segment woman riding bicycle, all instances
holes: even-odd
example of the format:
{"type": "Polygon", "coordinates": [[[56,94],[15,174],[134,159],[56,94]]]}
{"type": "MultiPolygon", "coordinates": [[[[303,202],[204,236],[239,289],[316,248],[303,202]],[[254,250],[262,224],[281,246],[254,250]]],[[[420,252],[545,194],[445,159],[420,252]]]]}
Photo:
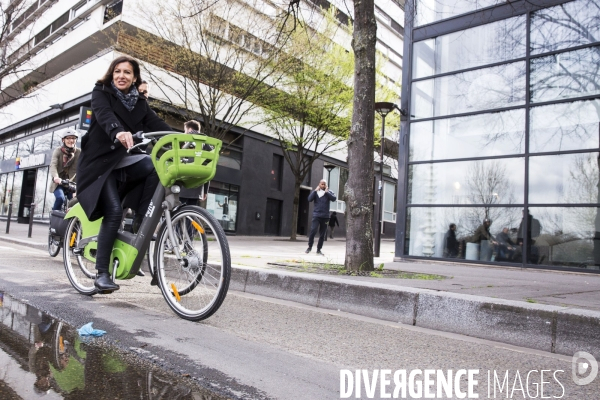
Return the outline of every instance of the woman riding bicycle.
{"type": "Polygon", "coordinates": [[[62,146],[53,151],[50,167],[50,173],[52,181],[49,187],[49,192],[53,193],[55,197],[55,201],[52,210],[62,210],[63,205],[67,200],[71,200],[74,194],[69,191],[66,191],[61,184],[62,180],[69,180],[75,183],[77,163],[82,149],[75,147],[79,134],[75,129],[69,128],[56,132],[62,141],[62,146]]]}
{"type": "Polygon", "coordinates": [[[149,156],[143,153],[126,153],[134,144],[132,134],[139,131],[171,131],[172,129],[150,109],[145,97],[139,94],[137,88],[142,82],[138,61],[124,55],[112,61],[106,73],[96,84],[92,93],[92,119],[88,133],[82,138],[80,161],[77,168],[78,186],[78,199],[89,220],[93,221],[103,217],[97,242],[96,263],[97,274],[94,285],[101,292],[117,291],[120,287],[114,283],[109,273],[109,266],[112,249],[122,218],[121,196],[139,186],[141,194],[133,227],[139,226],[146,212],[159,180],[149,156]]]}

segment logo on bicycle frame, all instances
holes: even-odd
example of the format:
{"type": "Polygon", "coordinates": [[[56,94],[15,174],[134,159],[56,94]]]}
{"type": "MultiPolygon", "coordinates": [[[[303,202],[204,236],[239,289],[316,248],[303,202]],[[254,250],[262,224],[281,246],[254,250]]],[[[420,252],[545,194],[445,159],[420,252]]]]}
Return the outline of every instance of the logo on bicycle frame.
{"type": "Polygon", "coordinates": [[[155,207],[151,201],[148,208],[147,213],[146,211],[145,217],[152,217],[153,213],[154,213],[155,207]]]}

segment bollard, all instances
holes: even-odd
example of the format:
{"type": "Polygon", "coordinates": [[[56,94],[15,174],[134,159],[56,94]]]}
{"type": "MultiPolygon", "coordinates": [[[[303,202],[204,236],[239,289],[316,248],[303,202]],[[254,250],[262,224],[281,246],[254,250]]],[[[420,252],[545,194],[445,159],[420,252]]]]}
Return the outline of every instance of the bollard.
{"type": "Polygon", "coordinates": [[[33,204],[33,199],[32,202],[30,205],[29,225],[28,235],[28,239],[32,237],[32,230],[34,214],[35,204],[33,204]]]}
{"type": "Polygon", "coordinates": [[[7,219],[6,234],[8,234],[9,233],[10,223],[12,211],[12,202],[13,201],[9,202],[8,214],[7,219]]]}

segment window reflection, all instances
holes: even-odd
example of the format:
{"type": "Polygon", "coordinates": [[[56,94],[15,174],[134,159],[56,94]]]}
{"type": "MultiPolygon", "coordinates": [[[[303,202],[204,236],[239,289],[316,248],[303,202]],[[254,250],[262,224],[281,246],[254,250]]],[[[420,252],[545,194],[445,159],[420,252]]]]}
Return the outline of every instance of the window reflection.
{"type": "Polygon", "coordinates": [[[505,159],[440,163],[410,165],[408,173],[409,184],[408,199],[408,204],[487,204],[491,205],[523,203],[524,181],[524,158],[511,158],[505,159]]]}
{"type": "Polygon", "coordinates": [[[38,153],[46,151],[51,149],[52,141],[52,132],[39,136],[35,138],[35,152],[38,153]]]}
{"type": "Polygon", "coordinates": [[[583,149],[600,147],[599,140],[600,100],[592,100],[548,105],[532,108],[530,112],[530,142],[529,146],[530,152],[541,152],[583,149]]]}
{"type": "Polygon", "coordinates": [[[430,39],[414,44],[413,66],[414,78],[418,78],[475,67],[488,64],[492,64],[517,58],[524,57],[526,52],[525,39],[525,15],[500,21],[440,36],[435,39],[430,39]]]}
{"type": "Polygon", "coordinates": [[[416,6],[416,11],[415,26],[427,24],[444,19],[494,5],[502,2],[498,0],[418,0],[416,6]]]}
{"type": "Polygon", "coordinates": [[[521,105],[525,103],[525,62],[517,62],[498,66],[460,73],[454,75],[441,77],[423,81],[414,82],[412,88],[411,114],[416,118],[424,118],[454,114],[521,105]]]}
{"type": "Polygon", "coordinates": [[[40,218],[44,217],[49,218],[49,211],[53,204],[49,204],[54,202],[54,196],[50,194],[46,202],[46,206],[44,209],[44,204],[46,199],[46,195],[48,191],[48,186],[47,182],[48,174],[48,167],[44,167],[42,168],[38,168],[36,174],[35,192],[34,199],[35,203],[34,216],[36,218],[40,218]]]}
{"type": "Polygon", "coordinates": [[[209,191],[206,202],[202,206],[215,217],[226,231],[235,231],[237,218],[238,198],[239,186],[227,184],[215,181],[212,181],[209,188],[209,191]]]}
{"type": "Polygon", "coordinates": [[[530,157],[529,166],[529,202],[541,204],[564,203],[598,203],[598,182],[599,178],[598,153],[580,153],[559,155],[530,157]]]}
{"type": "Polygon", "coordinates": [[[409,161],[419,161],[505,155],[524,153],[525,123],[525,109],[509,111],[430,121],[416,122],[411,125],[409,161]]]}
{"type": "Polygon", "coordinates": [[[598,24],[598,15],[600,11],[600,0],[578,0],[533,12],[531,20],[531,54],[537,54],[598,42],[600,38],[600,24],[598,24]]]}
{"type": "Polygon", "coordinates": [[[534,264],[552,265],[592,269],[599,269],[600,261],[600,236],[600,209],[593,207],[534,207],[530,209],[531,216],[538,220],[540,227],[538,236],[533,232],[532,237],[531,255],[528,262],[534,264]]]}
{"type": "Polygon", "coordinates": [[[3,159],[6,160],[16,159],[17,145],[16,143],[14,144],[8,145],[4,147],[4,155],[3,159]]]}
{"type": "Polygon", "coordinates": [[[24,140],[19,142],[18,145],[18,152],[17,156],[20,157],[24,157],[34,153],[34,139],[32,138],[30,139],[24,140]]]}
{"type": "Polygon", "coordinates": [[[538,102],[600,94],[600,87],[598,83],[598,66],[600,62],[600,47],[592,47],[579,50],[533,59],[531,63],[531,98],[532,102],[538,102]]]}
{"type": "Polygon", "coordinates": [[[409,207],[407,216],[405,247],[406,255],[442,258],[454,258],[498,262],[520,262],[522,255],[521,247],[517,244],[519,232],[522,222],[522,210],[518,207],[420,207],[409,207]]]}

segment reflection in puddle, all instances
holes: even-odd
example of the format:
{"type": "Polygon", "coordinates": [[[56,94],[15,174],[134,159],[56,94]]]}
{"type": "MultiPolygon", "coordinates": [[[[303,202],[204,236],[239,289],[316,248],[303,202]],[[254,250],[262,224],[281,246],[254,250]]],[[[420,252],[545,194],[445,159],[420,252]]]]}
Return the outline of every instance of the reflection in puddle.
{"type": "Polygon", "coordinates": [[[76,329],[45,314],[33,307],[18,301],[0,292],[0,399],[63,399],[216,399],[220,397],[181,382],[174,378],[151,369],[133,365],[122,357],[92,344],[89,340],[80,338],[76,329]]]}

